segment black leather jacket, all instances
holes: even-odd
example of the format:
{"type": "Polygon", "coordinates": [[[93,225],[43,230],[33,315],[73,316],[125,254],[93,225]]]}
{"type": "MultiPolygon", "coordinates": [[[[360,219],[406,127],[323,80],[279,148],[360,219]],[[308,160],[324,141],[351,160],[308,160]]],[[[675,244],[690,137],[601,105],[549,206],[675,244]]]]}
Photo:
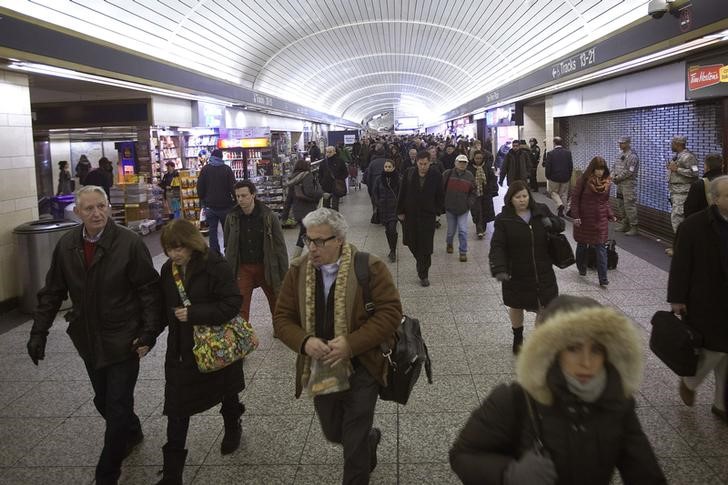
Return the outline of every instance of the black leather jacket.
{"type": "Polygon", "coordinates": [[[80,355],[87,363],[99,368],[131,358],[137,358],[131,343],[138,337],[142,337],[145,344],[152,346],[161,330],[161,297],[158,274],[153,265],[149,251],[139,235],[109,220],[97,245],[93,260],[89,268],[85,267],[82,226],[73,229],[60,239],[54,251],[50,269],[47,274],[45,287],[38,293],[39,304],[35,314],[31,335],[47,335],[62,302],[68,292],[74,308],[67,317],[69,324],[67,331],[80,355]]]}

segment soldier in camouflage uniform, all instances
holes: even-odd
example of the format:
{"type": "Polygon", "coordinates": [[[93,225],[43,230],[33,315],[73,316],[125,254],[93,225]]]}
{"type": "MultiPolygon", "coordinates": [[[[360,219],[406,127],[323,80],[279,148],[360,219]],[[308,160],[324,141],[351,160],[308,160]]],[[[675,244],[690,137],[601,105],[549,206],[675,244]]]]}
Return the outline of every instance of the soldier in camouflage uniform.
{"type": "Polygon", "coordinates": [[[671,143],[671,150],[677,154],[668,164],[669,174],[669,187],[670,199],[672,207],[671,216],[671,221],[674,232],[677,233],[677,228],[684,219],[683,206],[692,183],[698,180],[698,161],[694,155],[686,149],[686,138],[683,136],[673,136],[671,143]]]}
{"type": "Polygon", "coordinates": [[[631,138],[628,136],[624,136],[619,139],[619,146],[622,153],[615,163],[613,173],[612,171],[613,180],[617,186],[616,192],[617,196],[617,214],[622,222],[621,226],[615,229],[620,232],[625,232],[625,235],[630,236],[637,235],[638,231],[638,219],[636,201],[636,193],[639,164],[638,156],[631,149],[631,138]]]}

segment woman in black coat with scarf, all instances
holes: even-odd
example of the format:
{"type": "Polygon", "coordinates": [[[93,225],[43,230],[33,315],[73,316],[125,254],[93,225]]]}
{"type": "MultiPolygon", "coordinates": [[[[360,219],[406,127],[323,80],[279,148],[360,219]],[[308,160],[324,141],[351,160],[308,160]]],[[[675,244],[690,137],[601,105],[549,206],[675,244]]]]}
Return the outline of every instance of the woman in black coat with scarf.
{"type": "Polygon", "coordinates": [[[518,353],[523,342],[523,329],[524,311],[538,312],[559,294],[556,278],[548,252],[547,233],[560,233],[565,229],[563,220],[553,215],[546,205],[536,203],[533,199],[527,184],[521,180],[513,182],[509,187],[504,199],[505,204],[501,213],[496,217],[494,234],[491,243],[489,258],[492,275],[502,283],[502,292],[504,304],[509,307],[509,315],[513,332],[513,352],[518,353]]]}
{"type": "Polygon", "coordinates": [[[497,177],[493,171],[493,155],[488,151],[477,150],[473,152],[473,158],[467,168],[473,175],[475,179],[476,195],[475,201],[471,209],[471,213],[473,221],[476,226],[476,231],[478,239],[483,239],[486,231],[487,224],[495,219],[493,200],[494,195],[498,195],[497,177]]]}
{"type": "Polygon", "coordinates": [[[193,352],[193,326],[198,325],[221,325],[238,315],[242,301],[232,270],[225,259],[216,252],[210,251],[198,229],[188,220],[176,219],[165,226],[161,236],[161,245],[170,259],[161,268],[161,282],[164,305],[164,319],[169,328],[167,351],[165,361],[165,390],[164,413],[168,418],[167,441],[163,448],[164,461],[163,478],[157,485],[181,484],[184,465],[187,453],[185,446],[190,417],[222,403],[221,413],[224,419],[225,431],[221,446],[221,454],[229,454],[239,447],[242,431],[240,418],[245,408],[239,401],[238,393],[245,388],[242,359],[220,370],[209,373],[200,373],[193,352]],[[173,274],[173,265],[177,266],[183,282],[185,293],[192,304],[186,308],[183,304],[173,274]]]}
{"type": "Polygon", "coordinates": [[[390,250],[388,257],[390,262],[396,262],[396,251],[398,238],[397,227],[397,206],[400,187],[399,171],[395,167],[395,161],[389,159],[385,161],[382,175],[378,179],[374,188],[373,193],[374,200],[377,208],[377,212],[381,224],[385,226],[385,232],[390,250]]]}

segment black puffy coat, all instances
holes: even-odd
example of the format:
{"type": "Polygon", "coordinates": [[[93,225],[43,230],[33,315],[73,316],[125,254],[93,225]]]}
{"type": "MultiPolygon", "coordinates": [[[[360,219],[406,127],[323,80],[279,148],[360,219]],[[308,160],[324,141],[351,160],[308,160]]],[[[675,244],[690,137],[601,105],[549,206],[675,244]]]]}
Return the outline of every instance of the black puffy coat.
{"type": "Polygon", "coordinates": [[[712,206],[685,219],[680,225],[671,263],[668,283],[667,300],[671,303],[682,303],[687,305],[687,322],[696,328],[703,338],[703,348],[718,352],[728,352],[728,275],[728,247],[721,248],[719,213],[716,206],[712,206]]]}
{"type": "Polygon", "coordinates": [[[491,242],[489,257],[491,272],[493,276],[500,273],[510,274],[510,280],[502,282],[502,291],[504,303],[508,307],[535,311],[546,305],[559,294],[556,278],[548,252],[548,244],[544,219],[548,218],[551,223],[550,232],[559,233],[564,230],[564,221],[553,215],[545,204],[531,203],[532,216],[528,224],[518,216],[511,205],[504,206],[503,211],[495,218],[494,233],[491,242]]]}
{"type": "Polygon", "coordinates": [[[397,211],[398,197],[400,189],[399,173],[395,171],[389,174],[383,173],[379,178],[374,188],[373,194],[377,209],[377,213],[382,224],[397,220],[397,211]]]}
{"type": "Polygon", "coordinates": [[[409,169],[402,180],[398,202],[397,214],[405,214],[403,225],[403,244],[409,247],[414,254],[424,255],[433,253],[433,241],[435,229],[435,218],[444,212],[444,190],[442,180],[442,176],[439,171],[431,166],[425,178],[424,186],[420,187],[419,175],[416,167],[409,169]]]}
{"type": "Polygon", "coordinates": [[[516,383],[496,387],[470,417],[450,450],[450,461],[452,468],[466,485],[503,484],[503,473],[511,463],[533,449],[537,435],[555,468],[557,485],[606,485],[610,483],[616,467],[624,483],[630,485],[663,485],[666,481],[636,414],[634,396],[638,391],[643,375],[644,355],[642,340],[634,322],[618,311],[609,307],[591,306],[554,314],[535,330],[526,341],[516,363],[516,383]],[[601,394],[592,401],[582,400],[569,387],[559,362],[559,355],[575,342],[591,339],[604,347],[606,380],[601,394]],[[526,398],[528,394],[534,413],[529,413],[526,398]]]}
{"type": "Polygon", "coordinates": [[[149,251],[141,237],[125,227],[119,226],[109,219],[104,229],[101,239],[97,242],[94,257],[89,268],[85,267],[82,230],[84,225],[79,225],[62,236],[55,248],[44,286],[38,293],[38,304],[31,333],[46,336],[67,293],[73,304],[73,309],[67,316],[69,323],[67,332],[83,360],[97,368],[139,357],[132,349],[132,342],[140,336],[152,346],[162,327],[159,276],[154,267],[149,251]]]}
{"type": "Polygon", "coordinates": [[[226,260],[214,251],[209,251],[206,259],[196,252],[188,264],[184,277],[184,287],[191,304],[188,308],[188,322],[181,322],[174,316],[174,308],[183,306],[173,277],[171,259],[164,264],[161,271],[161,282],[165,313],[163,318],[169,327],[167,351],[165,361],[165,391],[164,414],[172,416],[189,416],[206,410],[221,402],[224,394],[240,392],[245,387],[242,361],[238,361],[223,369],[212,373],[199,373],[192,349],[194,344],[192,325],[220,325],[238,315],[243,300],[230,267],[226,260]]]}
{"type": "MultiPolygon", "coordinates": [[[[566,382],[559,368],[554,366],[549,372],[549,380],[557,401],[556,405],[548,407],[532,401],[542,440],[557,471],[557,485],[608,485],[616,467],[626,484],[650,485],[667,484],[637,417],[634,398],[625,398],[621,391],[619,374],[609,365],[607,389],[601,398],[594,403],[580,402],[566,387],[566,382]]],[[[510,462],[534,447],[535,432],[530,420],[523,389],[516,383],[499,385],[471,416],[450,452],[451,466],[465,485],[501,484],[503,473],[510,462]]]]}

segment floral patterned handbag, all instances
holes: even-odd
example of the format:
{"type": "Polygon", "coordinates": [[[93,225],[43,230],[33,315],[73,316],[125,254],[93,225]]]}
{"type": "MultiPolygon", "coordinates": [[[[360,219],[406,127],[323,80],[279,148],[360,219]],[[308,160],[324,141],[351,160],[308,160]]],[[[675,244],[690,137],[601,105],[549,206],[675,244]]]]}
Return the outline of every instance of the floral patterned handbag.
{"type": "MultiPolygon", "coordinates": [[[[243,358],[258,347],[259,341],[251,325],[242,316],[238,315],[221,325],[210,326],[204,325],[193,325],[193,337],[194,341],[193,352],[199,371],[203,373],[209,373],[217,371],[243,358]]],[[[185,307],[189,307],[191,303],[186,294],[181,276],[177,265],[173,264],[172,269],[173,276],[181,299],[185,307]]]]}

